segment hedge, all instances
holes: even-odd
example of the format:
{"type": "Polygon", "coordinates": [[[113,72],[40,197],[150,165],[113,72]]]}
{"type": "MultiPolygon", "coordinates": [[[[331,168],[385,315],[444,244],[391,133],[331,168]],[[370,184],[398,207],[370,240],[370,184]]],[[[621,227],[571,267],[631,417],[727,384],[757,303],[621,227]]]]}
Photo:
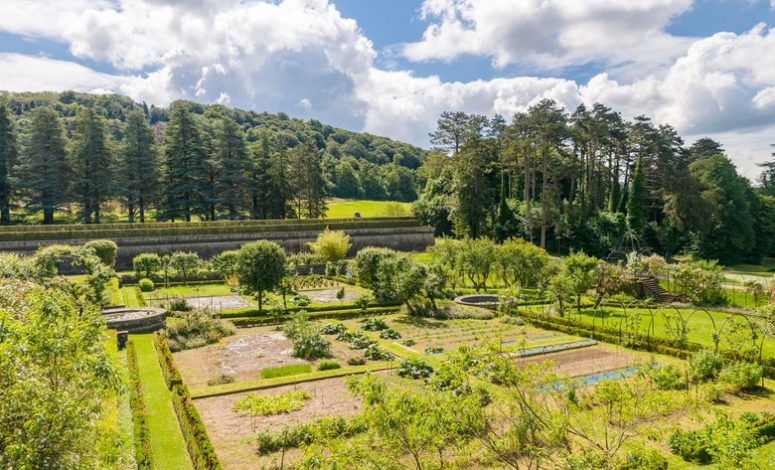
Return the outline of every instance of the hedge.
{"type": "Polygon", "coordinates": [[[171,391],[177,385],[182,385],[183,383],[181,376],[176,366],[175,367],[173,356],[168,344],[166,337],[162,331],[159,330],[154,333],[154,344],[164,379],[167,386],[171,391]]]}
{"type": "Polygon", "coordinates": [[[130,388],[130,403],[133,419],[135,451],[135,457],[137,468],[141,470],[151,469],[153,460],[147,411],[145,405],[143,388],[140,379],[136,351],[133,341],[129,339],[126,345],[127,361],[129,374],[130,388]]]}
{"type": "MultiPolygon", "coordinates": [[[[305,311],[310,314],[321,312],[343,312],[352,310],[363,311],[360,307],[353,305],[340,305],[334,304],[315,307],[296,307],[285,309],[283,315],[291,314],[296,312],[305,311]]],[[[222,319],[257,317],[263,317],[267,316],[267,311],[260,311],[257,309],[244,310],[229,312],[224,312],[219,315],[222,319]]],[[[397,310],[401,305],[397,303],[380,303],[372,307],[367,307],[367,312],[373,310],[387,308],[397,310]]]]}
{"type": "Polygon", "coordinates": [[[172,403],[185,439],[192,462],[196,470],[221,470],[221,466],[202,420],[185,385],[175,385],[172,391],[172,403]]]}
{"type": "MultiPolygon", "coordinates": [[[[588,324],[574,321],[566,318],[526,312],[520,312],[521,316],[534,326],[549,330],[554,330],[573,335],[591,338],[613,344],[618,344],[633,349],[664,354],[684,359],[688,358],[705,347],[696,343],[686,342],[682,343],[678,341],[635,333],[625,333],[623,329],[621,335],[618,329],[601,326],[591,328],[588,324]]],[[[769,358],[761,360],[766,378],[775,378],[775,358],[769,358]]],[[[740,360],[741,356],[731,351],[719,351],[723,356],[733,360],[740,360]]]]}
{"type": "MultiPolygon", "coordinates": [[[[214,271],[199,271],[190,275],[188,279],[184,279],[176,276],[170,276],[166,279],[159,274],[153,275],[149,278],[158,286],[164,286],[165,284],[174,285],[184,285],[209,284],[215,282],[223,282],[224,278],[222,274],[214,271]]],[[[138,283],[138,279],[135,273],[120,275],[119,281],[121,285],[134,285],[138,283]]]]}
{"type": "Polygon", "coordinates": [[[145,298],[139,286],[135,285],[134,288],[136,300],[139,307],[146,307],[148,306],[145,298]]]}
{"type": "Polygon", "coordinates": [[[155,227],[155,224],[139,226],[127,225],[116,228],[107,226],[101,227],[92,225],[86,229],[76,225],[63,227],[58,230],[42,229],[42,226],[30,226],[30,231],[0,231],[0,241],[7,241],[78,240],[103,238],[114,239],[141,237],[155,238],[169,236],[187,236],[239,234],[322,230],[327,227],[333,230],[364,229],[378,229],[408,227],[420,227],[419,222],[415,219],[395,219],[338,220],[313,220],[309,222],[295,220],[284,223],[276,221],[266,225],[247,224],[238,222],[227,225],[202,225],[174,224],[170,227],[155,227]]]}
{"type": "MultiPolygon", "coordinates": [[[[307,315],[311,319],[335,319],[342,320],[371,315],[385,315],[399,312],[398,307],[380,307],[370,308],[365,311],[358,309],[354,309],[331,311],[314,312],[307,315]]],[[[268,315],[261,317],[245,317],[231,318],[228,320],[238,328],[245,328],[280,324],[287,320],[290,316],[286,315],[268,315]]]]}
{"type": "Polygon", "coordinates": [[[174,358],[168,345],[166,337],[160,330],[154,334],[154,344],[165,381],[171,392],[173,407],[177,416],[192,461],[196,470],[220,470],[221,466],[216,456],[215,451],[199,414],[194,405],[193,400],[187,388],[183,383],[179,372],[174,363],[174,358]]]}

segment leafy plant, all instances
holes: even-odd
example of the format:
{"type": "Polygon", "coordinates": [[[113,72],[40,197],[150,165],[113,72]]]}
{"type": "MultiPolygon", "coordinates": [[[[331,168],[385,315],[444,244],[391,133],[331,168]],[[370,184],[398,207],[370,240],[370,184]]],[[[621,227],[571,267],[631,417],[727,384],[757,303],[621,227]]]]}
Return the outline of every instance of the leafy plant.
{"type": "Polygon", "coordinates": [[[318,363],[317,368],[319,371],[332,370],[341,368],[341,366],[337,361],[333,360],[324,360],[318,363]]]}
{"type": "Polygon", "coordinates": [[[235,402],[234,406],[237,411],[243,414],[253,416],[267,416],[287,413],[301,409],[311,398],[310,392],[304,390],[293,391],[270,395],[258,395],[254,393],[250,394],[235,402]]]}
{"type": "Polygon", "coordinates": [[[425,353],[428,354],[438,354],[442,353],[445,349],[441,346],[435,345],[430,345],[425,348],[425,353]]]}
{"type": "Polygon", "coordinates": [[[689,364],[691,377],[695,380],[701,382],[716,379],[723,368],[724,362],[723,356],[716,352],[708,350],[703,350],[698,352],[690,359],[689,364]]]}
{"type": "Polygon", "coordinates": [[[305,364],[292,364],[268,368],[262,369],[259,374],[260,379],[268,379],[293,375],[299,375],[312,372],[312,368],[310,364],[303,363],[305,364]]]}
{"type": "Polygon", "coordinates": [[[291,342],[294,356],[310,360],[331,356],[330,343],[323,337],[321,328],[315,323],[309,321],[306,312],[300,312],[292,315],[294,316],[283,325],[283,332],[291,342]]]}
{"type": "Polygon", "coordinates": [[[364,351],[364,355],[367,359],[375,361],[381,361],[379,360],[387,361],[392,360],[394,356],[390,352],[386,351],[380,347],[376,344],[370,344],[364,351]]]}
{"type": "Polygon", "coordinates": [[[382,330],[379,335],[381,339],[397,339],[401,338],[401,335],[395,330],[391,328],[387,328],[387,329],[382,330]]]}
{"type": "Polygon", "coordinates": [[[719,381],[729,385],[736,391],[741,391],[751,389],[760,385],[763,374],[763,368],[760,364],[738,361],[726,365],[721,371],[719,375],[719,381]]]}
{"type": "Polygon", "coordinates": [[[174,351],[197,348],[218,342],[221,338],[235,334],[235,327],[229,322],[218,318],[206,310],[191,310],[193,311],[180,313],[179,317],[180,321],[172,322],[168,323],[166,333],[170,349],[174,351]]]}
{"type": "Polygon", "coordinates": [[[323,326],[321,330],[322,334],[331,335],[344,333],[348,329],[341,323],[331,323],[323,326]]]}
{"type": "Polygon", "coordinates": [[[381,319],[372,317],[371,318],[367,318],[361,321],[363,329],[367,331],[378,331],[388,329],[389,327],[385,321],[381,319]]]}
{"type": "Polygon", "coordinates": [[[673,365],[665,365],[667,366],[655,367],[648,371],[648,375],[659,390],[678,390],[686,388],[686,384],[683,378],[682,371],[677,367],[673,365]]]}
{"type": "Polygon", "coordinates": [[[434,371],[433,367],[421,359],[408,359],[401,362],[396,372],[398,376],[406,378],[417,379],[429,377],[434,371]]]}

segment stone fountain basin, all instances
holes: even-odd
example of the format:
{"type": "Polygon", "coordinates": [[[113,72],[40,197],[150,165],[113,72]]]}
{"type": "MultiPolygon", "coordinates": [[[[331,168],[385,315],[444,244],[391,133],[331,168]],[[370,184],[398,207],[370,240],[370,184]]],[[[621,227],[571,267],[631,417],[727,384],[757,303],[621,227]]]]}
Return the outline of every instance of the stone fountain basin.
{"type": "Polygon", "coordinates": [[[463,305],[487,308],[496,309],[499,302],[499,296],[496,294],[470,294],[456,297],[453,302],[463,305]]]}
{"type": "Polygon", "coordinates": [[[106,321],[108,328],[131,333],[141,333],[154,331],[164,327],[167,313],[165,309],[152,307],[138,307],[136,308],[116,308],[103,310],[102,314],[106,321]]]}

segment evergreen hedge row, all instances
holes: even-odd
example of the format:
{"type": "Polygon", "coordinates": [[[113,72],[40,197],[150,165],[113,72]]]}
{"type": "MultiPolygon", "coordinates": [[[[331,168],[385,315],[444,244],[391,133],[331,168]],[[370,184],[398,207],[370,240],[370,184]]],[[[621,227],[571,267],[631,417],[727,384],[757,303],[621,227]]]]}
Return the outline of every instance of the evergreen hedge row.
{"type": "Polygon", "coordinates": [[[415,219],[393,219],[385,220],[365,219],[361,221],[336,221],[316,220],[311,223],[297,223],[300,221],[290,221],[286,223],[280,223],[276,221],[271,225],[236,224],[221,226],[193,226],[186,224],[176,224],[168,228],[152,228],[144,226],[134,229],[129,229],[129,225],[118,228],[112,228],[92,226],[87,229],[82,229],[78,226],[71,226],[58,230],[37,230],[42,226],[31,226],[30,231],[0,231],[0,242],[23,241],[89,239],[112,239],[142,237],[152,238],[172,236],[226,235],[231,234],[306,231],[322,230],[327,227],[333,230],[364,229],[379,229],[421,226],[415,219]]]}
{"type": "Polygon", "coordinates": [[[150,470],[153,462],[147,411],[145,405],[143,388],[140,379],[136,351],[133,341],[130,339],[126,344],[126,349],[130,386],[130,405],[132,413],[136,465],[139,470],[150,470]]]}
{"type": "Polygon", "coordinates": [[[167,342],[166,336],[161,331],[157,331],[154,336],[154,344],[165,381],[171,392],[173,408],[177,416],[191,459],[196,470],[220,470],[221,466],[200,415],[196,409],[189,391],[183,383],[179,371],[175,365],[173,356],[167,342]]]}
{"type": "MultiPolygon", "coordinates": [[[[310,314],[326,312],[343,312],[355,310],[364,313],[360,307],[353,305],[335,305],[329,305],[314,307],[295,307],[282,310],[284,315],[286,315],[302,311],[305,311],[310,314]]],[[[267,311],[260,312],[258,309],[245,310],[232,312],[224,312],[219,315],[224,319],[240,318],[267,317],[267,311]]],[[[382,303],[375,306],[367,308],[366,313],[373,311],[379,314],[384,309],[389,309],[393,311],[399,310],[400,304],[396,303],[382,303]]]]}
{"type": "Polygon", "coordinates": [[[167,386],[171,391],[175,386],[183,384],[182,378],[177,368],[174,363],[174,359],[165,335],[160,329],[154,333],[154,344],[164,379],[167,386]]]}

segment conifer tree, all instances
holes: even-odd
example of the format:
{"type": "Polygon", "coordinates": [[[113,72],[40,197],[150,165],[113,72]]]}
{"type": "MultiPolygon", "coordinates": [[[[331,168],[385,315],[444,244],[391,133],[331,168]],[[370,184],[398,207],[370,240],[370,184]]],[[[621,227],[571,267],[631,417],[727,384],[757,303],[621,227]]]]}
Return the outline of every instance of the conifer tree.
{"type": "Polygon", "coordinates": [[[10,215],[10,202],[12,190],[12,168],[16,163],[18,150],[15,130],[12,115],[6,103],[3,100],[0,104],[0,224],[9,224],[11,220],[10,215]]]}
{"type": "Polygon", "coordinates": [[[216,184],[217,192],[217,202],[226,209],[230,219],[236,219],[239,215],[239,210],[244,200],[244,188],[246,183],[248,166],[246,150],[242,130],[236,122],[225,116],[221,121],[217,142],[217,157],[220,174],[216,184]]]}
{"type": "Polygon", "coordinates": [[[140,223],[145,222],[145,212],[154,195],[158,179],[158,157],[154,142],[154,135],[143,110],[137,109],[128,114],[122,155],[120,184],[123,181],[122,188],[128,212],[128,219],[130,223],[135,221],[135,215],[139,217],[140,223]]]}
{"type": "Polygon", "coordinates": [[[494,234],[496,241],[501,242],[517,234],[519,230],[519,224],[513,212],[509,206],[507,200],[507,187],[505,181],[502,175],[501,182],[500,200],[494,229],[494,234]]]}
{"type": "Polygon", "coordinates": [[[290,183],[289,158],[287,148],[281,144],[278,150],[272,154],[270,161],[269,175],[270,177],[269,193],[270,207],[269,218],[283,219],[291,217],[294,209],[290,207],[293,195],[290,183]]]}
{"type": "Polygon", "coordinates": [[[270,173],[271,167],[269,143],[266,135],[262,135],[260,142],[252,146],[250,151],[249,170],[250,171],[248,184],[250,192],[251,202],[251,219],[267,219],[271,211],[271,184],[270,173]]]}
{"type": "Polygon", "coordinates": [[[106,133],[104,119],[91,108],[85,107],[78,112],[75,132],[70,142],[69,163],[72,175],[71,186],[73,193],[73,200],[79,202],[82,208],[83,223],[100,223],[100,212],[101,206],[110,193],[113,184],[113,156],[108,141],[108,137],[106,133]]]}
{"type": "Polygon", "coordinates": [[[66,159],[65,144],[62,124],[56,112],[48,107],[40,107],[31,112],[31,119],[30,130],[20,161],[20,175],[22,179],[21,185],[26,195],[26,209],[32,212],[40,210],[43,212],[43,224],[49,224],[54,222],[54,213],[63,203],[67,202],[68,175],[69,171],[66,159]]]}
{"type": "Polygon", "coordinates": [[[642,234],[645,225],[644,206],[644,199],[646,190],[645,181],[642,165],[642,160],[640,157],[637,161],[627,202],[627,221],[629,229],[639,235],[642,234]]]}
{"type": "Polygon", "coordinates": [[[206,155],[200,128],[195,118],[184,103],[173,103],[170,118],[165,131],[165,149],[163,163],[164,180],[163,197],[160,206],[162,218],[173,220],[179,217],[189,222],[194,214],[207,212],[207,203],[205,191],[206,179],[206,155]]]}

